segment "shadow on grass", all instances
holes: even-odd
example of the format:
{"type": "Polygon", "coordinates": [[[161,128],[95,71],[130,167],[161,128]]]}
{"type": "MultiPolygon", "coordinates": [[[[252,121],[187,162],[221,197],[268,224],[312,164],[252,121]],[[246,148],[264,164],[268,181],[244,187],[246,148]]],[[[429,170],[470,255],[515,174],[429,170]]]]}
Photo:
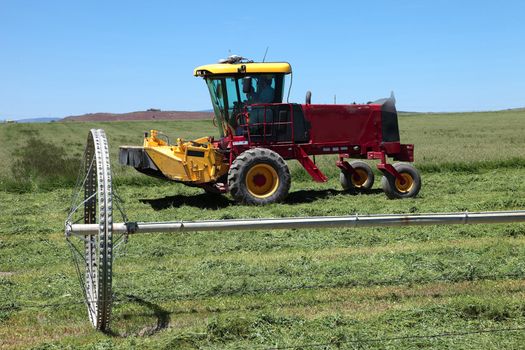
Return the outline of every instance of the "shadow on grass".
{"type": "Polygon", "coordinates": [[[350,195],[354,196],[360,194],[375,194],[383,192],[381,189],[373,189],[361,192],[329,189],[325,190],[302,190],[291,192],[285,200],[284,203],[287,204],[293,204],[310,203],[322,199],[324,199],[338,195],[350,195]]]}
{"type": "MultiPolygon", "coordinates": [[[[157,321],[155,325],[143,327],[137,334],[125,334],[118,333],[113,330],[109,330],[105,332],[108,335],[115,337],[127,337],[131,335],[146,336],[150,336],[155,334],[164,329],[168,328],[171,320],[170,316],[170,312],[151,302],[145,300],[139,297],[132,295],[126,295],[126,299],[131,303],[135,303],[148,309],[152,312],[157,321]]],[[[143,314],[125,314],[120,317],[127,319],[144,316],[150,316],[143,314]]]]}
{"type": "Polygon", "coordinates": [[[167,209],[173,207],[179,207],[185,205],[195,207],[202,209],[214,209],[216,210],[224,208],[234,203],[232,200],[222,195],[202,193],[202,194],[192,196],[186,195],[179,195],[171,196],[155,199],[140,199],[139,202],[150,205],[152,209],[157,211],[167,209]]]}
{"type": "MultiPolygon", "coordinates": [[[[215,210],[223,209],[236,203],[224,195],[204,193],[192,196],[186,195],[167,196],[162,198],[152,199],[140,199],[140,203],[148,204],[156,211],[180,207],[185,205],[202,209],[215,210]]],[[[286,204],[295,204],[308,203],[338,195],[342,195],[375,194],[381,193],[382,189],[373,189],[361,192],[329,189],[324,190],[302,190],[291,192],[283,203],[286,204]]]]}

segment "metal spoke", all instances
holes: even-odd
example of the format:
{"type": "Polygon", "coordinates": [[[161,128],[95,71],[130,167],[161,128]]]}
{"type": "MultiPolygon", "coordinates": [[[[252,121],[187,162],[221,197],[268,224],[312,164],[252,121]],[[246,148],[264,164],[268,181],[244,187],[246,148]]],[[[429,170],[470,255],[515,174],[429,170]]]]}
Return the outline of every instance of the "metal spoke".
{"type": "MultiPolygon", "coordinates": [[[[77,253],[78,256],[81,257],[81,261],[83,261],[85,267],[88,262],[85,258],[83,253],[81,253],[75,245],[69,241],[68,241],[70,244],[70,249],[76,253],[77,253]]],[[[92,281],[95,277],[91,272],[91,270],[89,270],[90,281],[91,279],[92,281]]],[[[77,256],[77,260],[76,262],[78,266],[78,261],[79,259],[77,256]]],[[[88,242],[86,239],[83,239],[83,241],[88,242]]]]}
{"type": "MultiPolygon", "coordinates": [[[[125,254],[125,248],[129,238],[129,234],[126,232],[116,238],[113,242],[113,248],[114,254],[113,259],[118,256],[125,254]],[[123,245],[124,248],[120,249],[123,245]]],[[[113,197],[115,205],[121,217],[123,222],[129,222],[127,214],[123,205],[124,202],[118,193],[117,188],[113,183],[113,197]]]]}
{"type": "Polygon", "coordinates": [[[124,203],[117,191],[117,189],[115,185],[113,185],[113,196],[115,200],[114,201],[117,207],[117,208],[121,215],[124,222],[128,222],[129,221],[127,215],[123,206],[122,203],[124,203]]]}
{"type": "MultiPolygon", "coordinates": [[[[88,263],[88,261],[84,258],[84,254],[81,253],[78,249],[72,242],[68,240],[69,246],[71,250],[73,253],[77,253],[78,256],[76,257],[75,262],[77,265],[78,268],[78,261],[80,260],[83,262],[85,267],[88,263]]],[[[89,277],[90,275],[90,281],[94,281],[94,279],[93,275],[90,270],[89,277]]],[[[85,288],[81,288],[84,292],[85,294],[85,288]]],[[[85,285],[82,281],[82,286],[86,286],[85,285]]]]}
{"type": "MultiPolygon", "coordinates": [[[[70,249],[72,249],[72,251],[77,253],[77,254],[83,258],[84,256],[84,255],[69,239],[67,240],[70,245],[70,249]]],[[[77,237],[81,240],[85,242],[87,242],[88,241],[80,237],[77,237]]],[[[85,263],[85,260],[84,261],[85,263]]]]}
{"type": "Polygon", "coordinates": [[[79,252],[77,248],[68,240],[68,242],[70,245],[70,250],[71,250],[76,269],[78,279],[80,284],[82,288],[81,288],[84,298],[84,302],[87,306],[89,311],[93,310],[91,308],[91,304],[88,300],[88,298],[86,292],[85,284],[83,279],[80,267],[78,263],[78,258],[74,256],[75,251],[79,253],[82,256],[79,252]]]}
{"type": "MultiPolygon", "coordinates": [[[[71,203],[71,207],[73,207],[75,203],[78,199],[81,193],[84,188],[87,178],[90,173],[92,169],[92,167],[95,161],[95,157],[93,157],[91,161],[90,165],[87,171],[85,173],[87,174],[84,177],[82,184],[79,184],[80,181],[77,178],[77,183],[75,187],[80,189],[76,192],[76,194],[77,195],[73,194],[71,203]]],[[[80,207],[80,205],[74,210],[70,210],[70,215],[80,207]]]]}
{"type": "Polygon", "coordinates": [[[113,259],[118,256],[120,256],[125,255],[126,251],[127,243],[128,243],[129,235],[127,234],[122,234],[113,242],[114,246],[114,248],[113,246],[114,254],[113,259]],[[119,249],[122,245],[123,247],[124,248],[120,249],[119,249]]]}
{"type": "Polygon", "coordinates": [[[92,199],[96,197],[97,193],[93,193],[92,195],[87,198],[73,209],[68,217],[68,221],[70,220],[72,215],[83,205],[92,199]]]}
{"type": "Polygon", "coordinates": [[[79,222],[83,221],[84,218],[82,217],[76,220],[71,222],[73,224],[79,223],[79,222]]]}
{"type": "Polygon", "coordinates": [[[116,250],[122,243],[126,244],[129,236],[126,234],[122,234],[116,238],[113,242],[114,250],[116,250]]]}

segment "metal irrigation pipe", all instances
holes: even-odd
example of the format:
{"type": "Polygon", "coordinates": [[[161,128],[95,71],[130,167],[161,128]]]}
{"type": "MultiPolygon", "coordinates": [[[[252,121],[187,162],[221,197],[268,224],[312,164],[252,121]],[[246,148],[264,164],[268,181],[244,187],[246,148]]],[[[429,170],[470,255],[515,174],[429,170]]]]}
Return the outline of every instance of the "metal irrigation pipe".
{"type": "MultiPolygon", "coordinates": [[[[432,214],[420,214],[364,215],[309,217],[249,219],[187,221],[159,222],[139,222],[113,223],[113,232],[133,234],[137,233],[170,232],[179,233],[186,232],[211,231],[255,230],[309,228],[325,228],[348,227],[354,228],[367,227],[377,227],[431,225],[478,224],[489,224],[525,222],[525,210],[516,211],[444,213],[432,214]]],[[[81,236],[99,234],[99,224],[74,224],[66,223],[66,234],[81,236]]]]}

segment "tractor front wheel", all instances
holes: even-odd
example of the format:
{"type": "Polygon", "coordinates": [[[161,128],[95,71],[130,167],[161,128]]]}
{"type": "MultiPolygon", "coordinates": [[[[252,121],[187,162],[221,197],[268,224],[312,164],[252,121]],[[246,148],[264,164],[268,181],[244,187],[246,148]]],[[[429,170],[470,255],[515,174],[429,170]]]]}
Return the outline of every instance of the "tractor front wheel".
{"type": "Polygon", "coordinates": [[[375,179],[374,174],[371,168],[367,163],[360,161],[355,161],[350,163],[350,165],[354,170],[354,174],[347,174],[341,170],[340,177],[340,183],[344,190],[350,190],[365,191],[371,189],[373,185],[375,179]]]}
{"type": "Polygon", "coordinates": [[[287,165],[281,156],[277,153],[271,150],[263,148],[254,148],[244,152],[233,161],[228,174],[228,188],[234,200],[241,203],[251,205],[262,205],[281,201],[287,196],[291,183],[291,176],[287,165]]]}
{"type": "Polygon", "coordinates": [[[397,178],[393,176],[383,176],[382,181],[382,188],[388,198],[390,199],[411,198],[416,196],[419,192],[421,188],[421,178],[419,173],[412,165],[400,163],[396,163],[392,165],[401,176],[403,180],[397,178]]]}

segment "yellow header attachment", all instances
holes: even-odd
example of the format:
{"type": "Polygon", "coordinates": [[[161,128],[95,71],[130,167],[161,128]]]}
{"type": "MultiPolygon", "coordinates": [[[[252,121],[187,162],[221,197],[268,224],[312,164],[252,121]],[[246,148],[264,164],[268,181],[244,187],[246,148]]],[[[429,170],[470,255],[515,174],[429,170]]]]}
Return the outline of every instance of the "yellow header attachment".
{"type": "Polygon", "coordinates": [[[224,74],[244,74],[267,73],[282,73],[287,74],[291,73],[291,67],[289,63],[283,62],[270,62],[266,63],[226,63],[212,64],[200,66],[194,69],[194,76],[204,76],[224,74]]]}
{"type": "Polygon", "coordinates": [[[177,137],[176,144],[170,144],[168,138],[163,134],[155,130],[150,130],[150,137],[145,136],[143,147],[144,150],[159,171],[167,178],[172,180],[200,184],[215,182],[220,177],[228,172],[228,162],[224,162],[224,158],[222,154],[216,150],[208,137],[204,137],[193,141],[185,141],[177,137]]]}

